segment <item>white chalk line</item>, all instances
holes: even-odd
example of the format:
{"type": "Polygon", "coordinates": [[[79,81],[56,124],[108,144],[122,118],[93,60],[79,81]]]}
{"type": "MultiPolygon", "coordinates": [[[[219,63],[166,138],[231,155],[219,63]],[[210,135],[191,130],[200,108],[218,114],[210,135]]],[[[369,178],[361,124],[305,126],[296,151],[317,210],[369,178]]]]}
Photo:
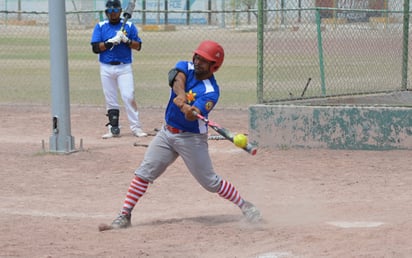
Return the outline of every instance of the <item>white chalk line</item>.
{"type": "MultiPolygon", "coordinates": [[[[382,222],[376,221],[329,221],[331,222],[326,222],[326,224],[342,228],[371,228],[378,227],[386,223],[382,222]]],[[[265,253],[257,255],[256,258],[282,258],[293,257],[292,253],[286,252],[268,252],[270,253],[265,253]]]]}
{"type": "MultiPolygon", "coordinates": [[[[7,215],[33,216],[36,217],[55,217],[62,218],[60,217],[75,218],[94,218],[98,219],[103,218],[111,218],[111,216],[106,214],[96,214],[76,212],[53,212],[34,210],[18,210],[6,208],[0,208],[0,214],[7,215]]],[[[377,227],[381,226],[385,224],[384,222],[376,221],[330,221],[325,223],[327,224],[342,228],[370,228],[377,227]]],[[[282,256],[288,253],[281,253],[282,256]]],[[[258,256],[261,257],[266,257],[264,256],[258,256]]]]}
{"type": "MultiPolygon", "coordinates": [[[[53,212],[34,210],[17,210],[4,208],[0,208],[0,214],[5,215],[33,216],[34,217],[44,217],[67,218],[83,218],[104,219],[111,218],[111,215],[101,214],[95,214],[76,212],[53,212]]],[[[325,223],[327,224],[342,228],[369,228],[378,227],[386,223],[383,222],[375,221],[330,221],[325,223]]],[[[266,253],[258,254],[255,258],[280,258],[295,257],[289,252],[270,252],[266,253]]]]}
{"type": "Polygon", "coordinates": [[[369,228],[378,227],[386,223],[382,222],[376,221],[329,221],[331,222],[326,222],[327,224],[342,228],[369,228]]]}
{"type": "Polygon", "coordinates": [[[265,253],[257,255],[256,258],[279,258],[294,257],[290,254],[292,253],[286,252],[267,252],[269,253],[265,253]]]}
{"type": "Polygon", "coordinates": [[[53,212],[34,210],[19,210],[0,208],[0,214],[7,215],[31,216],[36,217],[53,217],[60,218],[64,217],[69,218],[94,218],[98,219],[103,218],[111,218],[109,215],[101,214],[79,213],[81,212],[53,212]]]}

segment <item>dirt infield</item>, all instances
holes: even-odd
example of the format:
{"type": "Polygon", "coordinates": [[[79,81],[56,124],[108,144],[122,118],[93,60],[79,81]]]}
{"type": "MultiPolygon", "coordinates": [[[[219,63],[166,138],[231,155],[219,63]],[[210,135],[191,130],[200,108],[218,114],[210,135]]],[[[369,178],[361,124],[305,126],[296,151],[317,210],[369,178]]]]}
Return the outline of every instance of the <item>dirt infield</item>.
{"type": "MultiPolygon", "coordinates": [[[[243,197],[253,202],[261,209],[263,221],[256,225],[248,224],[234,205],[202,189],[188,172],[180,158],[149,189],[134,211],[131,228],[117,231],[98,232],[97,227],[100,222],[109,223],[119,211],[134,170],[139,165],[146,147],[135,147],[134,143],[148,144],[152,137],[137,139],[129,132],[122,112],[123,136],[116,139],[101,139],[106,121],[103,108],[73,106],[71,112],[71,127],[77,148],[83,140],[83,150],[65,156],[42,152],[42,139],[47,145],[51,131],[51,109],[46,106],[22,106],[0,105],[1,120],[0,135],[1,168],[0,211],[0,257],[217,257],[412,257],[412,151],[346,151],[289,149],[285,150],[261,150],[253,157],[224,140],[210,140],[210,150],[217,172],[235,185],[243,197]]],[[[247,110],[217,110],[209,117],[236,132],[247,132],[247,110]]],[[[147,131],[160,127],[163,120],[163,109],[141,109],[141,118],[147,131]]]]}

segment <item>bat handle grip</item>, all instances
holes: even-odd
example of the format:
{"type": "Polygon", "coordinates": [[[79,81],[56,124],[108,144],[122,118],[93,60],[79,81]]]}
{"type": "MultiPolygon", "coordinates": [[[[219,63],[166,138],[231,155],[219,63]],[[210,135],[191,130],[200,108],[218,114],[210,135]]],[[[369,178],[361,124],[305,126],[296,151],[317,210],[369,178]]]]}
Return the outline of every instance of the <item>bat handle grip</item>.
{"type": "Polygon", "coordinates": [[[192,111],[193,115],[197,116],[198,118],[202,120],[206,123],[210,122],[209,121],[209,120],[194,110],[192,111]]]}
{"type": "Polygon", "coordinates": [[[200,119],[204,120],[205,118],[200,114],[196,111],[194,110],[192,110],[192,114],[200,119]]]}

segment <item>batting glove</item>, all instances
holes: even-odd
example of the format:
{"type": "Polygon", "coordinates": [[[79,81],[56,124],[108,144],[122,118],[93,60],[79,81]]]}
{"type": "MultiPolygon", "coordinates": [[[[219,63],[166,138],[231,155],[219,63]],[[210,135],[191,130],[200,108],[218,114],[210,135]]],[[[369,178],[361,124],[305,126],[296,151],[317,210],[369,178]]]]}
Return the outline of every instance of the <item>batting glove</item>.
{"type": "Polygon", "coordinates": [[[116,37],[122,38],[123,35],[124,37],[125,33],[123,31],[119,30],[118,32],[117,30],[116,37]]]}
{"type": "Polygon", "coordinates": [[[129,45],[131,44],[131,40],[123,33],[121,35],[121,41],[126,44],[129,45]]]}
{"type": "Polygon", "coordinates": [[[107,43],[111,43],[114,45],[110,48],[113,49],[114,46],[120,44],[121,40],[121,39],[122,38],[117,35],[113,37],[108,40],[107,39],[107,43]]]}

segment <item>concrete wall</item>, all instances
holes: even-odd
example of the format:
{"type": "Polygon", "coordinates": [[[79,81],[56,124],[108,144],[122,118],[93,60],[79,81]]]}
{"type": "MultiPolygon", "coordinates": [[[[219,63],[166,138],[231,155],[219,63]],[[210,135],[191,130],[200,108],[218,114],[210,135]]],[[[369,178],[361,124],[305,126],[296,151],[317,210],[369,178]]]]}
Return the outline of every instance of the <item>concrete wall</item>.
{"type": "Polygon", "coordinates": [[[316,148],[343,149],[381,150],[396,149],[412,149],[412,108],[404,107],[362,106],[320,106],[298,105],[254,105],[249,108],[250,120],[249,136],[250,142],[256,144],[260,147],[277,148],[291,148],[295,147],[316,148]]]}

